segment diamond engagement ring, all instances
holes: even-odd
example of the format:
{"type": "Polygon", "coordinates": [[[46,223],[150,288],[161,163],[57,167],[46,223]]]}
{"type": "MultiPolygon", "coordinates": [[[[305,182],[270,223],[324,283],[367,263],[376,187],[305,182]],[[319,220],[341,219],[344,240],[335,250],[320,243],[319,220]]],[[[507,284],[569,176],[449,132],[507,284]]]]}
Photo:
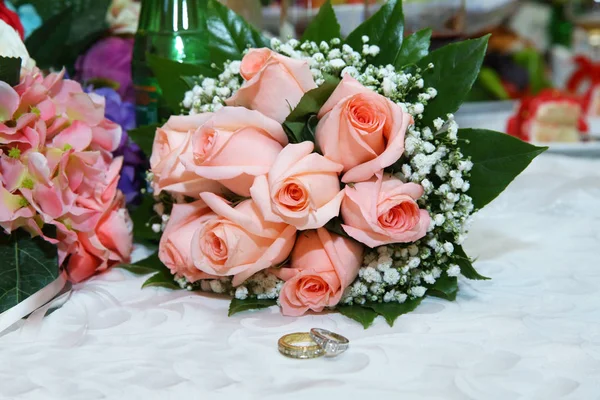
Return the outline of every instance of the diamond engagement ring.
{"type": "Polygon", "coordinates": [[[349,347],[349,340],[343,336],[333,332],[324,329],[318,328],[312,328],[310,332],[311,337],[324,351],[326,356],[331,357],[336,356],[346,351],[349,347]]]}
{"type": "Polygon", "coordinates": [[[320,357],[324,355],[325,353],[324,349],[314,341],[310,334],[306,332],[300,333],[293,333],[285,335],[278,340],[278,348],[281,354],[291,358],[302,359],[307,359],[320,357]]]}

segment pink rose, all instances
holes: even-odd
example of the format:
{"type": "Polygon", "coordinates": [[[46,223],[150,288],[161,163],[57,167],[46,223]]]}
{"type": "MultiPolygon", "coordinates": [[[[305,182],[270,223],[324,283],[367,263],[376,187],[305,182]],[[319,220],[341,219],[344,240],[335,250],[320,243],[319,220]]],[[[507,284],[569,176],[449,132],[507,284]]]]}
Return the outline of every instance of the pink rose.
{"type": "Polygon", "coordinates": [[[265,48],[252,49],[244,56],[240,68],[240,73],[246,81],[242,87],[230,98],[226,100],[226,104],[232,106],[240,106],[259,111],[281,123],[285,121],[290,112],[299,102],[305,93],[317,87],[307,62],[290,58],[279,54],[265,48]]]}
{"type": "Polygon", "coordinates": [[[342,179],[343,183],[358,182],[370,179],[376,172],[395,163],[403,154],[405,133],[409,125],[413,123],[413,118],[390,100],[366,88],[350,75],[346,75],[319,112],[318,116],[320,120],[316,129],[316,140],[324,156],[343,165],[345,174],[342,179]]]}
{"type": "Polygon", "coordinates": [[[192,135],[191,151],[181,154],[180,159],[187,170],[203,178],[218,181],[228,189],[239,195],[250,196],[250,189],[256,176],[266,174],[276,158],[288,141],[281,125],[276,121],[258,112],[239,107],[225,107],[210,116],[192,135]]]}
{"type": "Polygon", "coordinates": [[[234,208],[223,199],[213,193],[203,193],[201,196],[205,203],[220,217],[209,221],[196,232],[192,240],[192,258],[197,269],[211,275],[220,276],[233,276],[233,286],[238,286],[253,274],[282,262],[287,258],[294,244],[296,233],[295,227],[280,223],[272,223],[264,220],[257,206],[250,200],[243,201],[234,208]]]}
{"type": "Polygon", "coordinates": [[[358,183],[351,187],[345,187],[346,194],[341,207],[341,213],[345,224],[343,228],[348,235],[371,248],[392,243],[403,243],[414,242],[425,236],[430,224],[430,216],[426,210],[420,210],[416,202],[423,194],[424,190],[420,185],[413,183],[404,183],[400,180],[391,176],[386,176],[381,179],[358,183]]]}
{"type": "Polygon", "coordinates": [[[294,226],[300,230],[315,229],[323,226],[331,219],[339,215],[339,211],[344,193],[340,188],[338,174],[343,169],[342,165],[335,163],[316,153],[312,153],[315,145],[311,142],[287,145],[276,159],[267,176],[257,177],[253,186],[250,191],[253,199],[260,209],[266,220],[274,222],[284,222],[294,226]]]}
{"type": "Polygon", "coordinates": [[[108,207],[100,219],[93,233],[78,232],[76,250],[69,259],[67,269],[70,280],[74,282],[80,282],[99,272],[118,264],[129,262],[133,244],[133,224],[125,207],[125,199],[120,191],[108,207]]]}
{"type": "Polygon", "coordinates": [[[183,195],[198,199],[200,192],[208,191],[219,193],[224,189],[219,183],[199,176],[193,172],[187,170],[180,160],[180,156],[186,152],[191,152],[191,140],[193,132],[213,115],[208,113],[189,116],[172,116],[162,128],[158,128],[156,134],[150,159],[151,170],[154,175],[153,186],[156,195],[163,191],[183,195]]]}
{"type": "Polygon", "coordinates": [[[191,203],[174,204],[173,208],[165,230],[162,235],[159,247],[159,258],[171,271],[175,275],[184,276],[188,281],[193,282],[203,279],[209,279],[209,275],[197,269],[194,265],[191,253],[191,247],[192,239],[196,231],[200,229],[209,221],[218,217],[202,200],[191,203]]]}
{"type": "Polygon", "coordinates": [[[337,305],[344,291],[355,279],[362,262],[363,248],[360,244],[338,235],[330,233],[324,227],[314,231],[301,232],[291,255],[291,267],[272,271],[276,276],[286,281],[281,290],[279,299],[281,304],[283,314],[289,316],[301,316],[309,310],[320,312],[326,307],[331,307],[337,305]]]}

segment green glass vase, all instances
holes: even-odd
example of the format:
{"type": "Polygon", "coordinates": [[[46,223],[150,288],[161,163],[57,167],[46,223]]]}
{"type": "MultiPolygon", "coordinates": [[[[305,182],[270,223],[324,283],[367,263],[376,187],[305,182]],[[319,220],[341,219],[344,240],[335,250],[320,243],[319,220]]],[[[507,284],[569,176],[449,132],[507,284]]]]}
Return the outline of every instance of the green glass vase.
{"type": "Polygon", "coordinates": [[[207,48],[206,44],[207,36],[206,20],[207,0],[142,0],[139,24],[135,39],[132,64],[132,73],[136,96],[136,118],[138,126],[162,122],[171,114],[166,104],[162,99],[160,89],[147,60],[147,54],[152,54],[178,62],[195,63],[201,59],[206,59],[207,48]]]}

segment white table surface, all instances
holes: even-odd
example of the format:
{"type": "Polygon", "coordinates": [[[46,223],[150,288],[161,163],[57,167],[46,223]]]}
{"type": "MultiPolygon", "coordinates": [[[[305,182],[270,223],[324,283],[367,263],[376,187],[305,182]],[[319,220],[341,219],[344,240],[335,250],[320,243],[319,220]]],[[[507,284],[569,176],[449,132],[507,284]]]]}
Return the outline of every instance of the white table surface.
{"type": "Polygon", "coordinates": [[[466,247],[471,255],[478,256],[477,269],[494,280],[483,282],[461,281],[457,302],[427,299],[414,313],[401,317],[391,329],[380,317],[368,331],[337,313],[293,318],[281,316],[276,308],[227,317],[228,301],[201,295],[157,289],[139,289],[143,279],[117,269],[76,287],[68,303],[41,322],[30,321],[0,338],[0,399],[358,399],[600,399],[600,161],[544,155],[498,199],[478,215],[466,247]],[[285,333],[305,331],[316,325],[342,333],[352,341],[350,351],[336,359],[292,360],[277,353],[276,340],[285,333]]]}

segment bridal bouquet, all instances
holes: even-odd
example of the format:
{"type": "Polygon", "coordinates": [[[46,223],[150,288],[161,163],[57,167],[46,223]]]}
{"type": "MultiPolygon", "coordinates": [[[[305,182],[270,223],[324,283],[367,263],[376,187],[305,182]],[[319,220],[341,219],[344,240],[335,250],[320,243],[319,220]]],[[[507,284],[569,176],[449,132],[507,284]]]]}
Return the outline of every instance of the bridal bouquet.
{"type": "Polygon", "coordinates": [[[146,227],[138,227],[141,239],[160,240],[157,254],[128,268],[139,273],[156,272],[145,284],[215,292],[231,296],[230,313],[279,304],[284,315],[299,316],[309,311],[336,310],[368,327],[378,314],[392,324],[398,316],[414,309],[428,295],[454,300],[458,291],[458,275],[471,279],[488,279],[477,273],[462,247],[472,214],[495,198],[543,149],[501,133],[458,128],[453,116],[475,81],[486,50],[487,37],[458,43],[428,53],[431,30],[420,31],[404,38],[402,1],[390,0],[374,15],[343,40],[331,3],[323,6],[301,40],[266,40],[236,15],[215,1],[209,2],[207,57],[206,66],[181,66],[158,59],[150,60],[168,99],[176,112],[183,110],[185,115],[175,115],[156,131],[151,150],[151,200],[147,201],[146,227]],[[192,71],[199,75],[179,77],[192,71]]]}
{"type": "MultiPolygon", "coordinates": [[[[63,72],[45,75],[37,68],[21,62],[28,58],[26,50],[12,29],[0,21],[0,36],[18,41],[14,46],[23,57],[0,57],[0,227],[0,255],[2,262],[0,269],[0,312],[4,311],[20,303],[27,297],[54,281],[63,283],[67,280],[78,282],[121,262],[129,262],[132,245],[132,224],[125,206],[124,196],[116,189],[123,158],[113,158],[112,152],[120,143],[122,128],[104,117],[105,106],[103,97],[83,91],[79,83],[63,78],[63,72]]],[[[50,300],[62,288],[60,284],[29,303],[37,303],[29,312],[50,300]]],[[[0,325],[5,323],[0,313],[0,325]]]]}

